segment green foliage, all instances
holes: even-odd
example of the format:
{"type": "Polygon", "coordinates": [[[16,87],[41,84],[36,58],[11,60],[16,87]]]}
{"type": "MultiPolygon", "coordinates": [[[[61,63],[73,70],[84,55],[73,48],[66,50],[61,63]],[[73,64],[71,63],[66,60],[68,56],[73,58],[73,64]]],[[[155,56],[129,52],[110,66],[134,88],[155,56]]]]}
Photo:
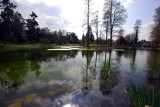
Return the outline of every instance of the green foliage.
{"type": "Polygon", "coordinates": [[[45,44],[50,44],[51,43],[49,39],[45,38],[40,38],[40,43],[45,44]]]}
{"type": "Polygon", "coordinates": [[[122,36],[120,36],[117,41],[117,45],[125,45],[126,43],[126,41],[124,37],[122,36]]]}
{"type": "Polygon", "coordinates": [[[15,36],[16,40],[15,42],[17,43],[21,43],[25,42],[25,29],[24,31],[25,27],[25,21],[20,13],[16,12],[14,15],[13,19],[13,23],[12,27],[14,36],[15,36]]]}
{"type": "Polygon", "coordinates": [[[86,43],[85,42],[85,35],[83,33],[82,38],[82,44],[86,43]]]}
{"type": "Polygon", "coordinates": [[[135,32],[134,45],[137,45],[139,32],[140,32],[140,28],[142,24],[142,21],[139,19],[137,19],[135,23],[135,24],[134,28],[135,32]]]}
{"type": "Polygon", "coordinates": [[[85,39],[86,38],[87,40],[87,35],[89,35],[89,40],[90,42],[94,42],[94,35],[93,35],[91,26],[89,26],[89,31],[87,31],[85,39]]]}
{"type": "Polygon", "coordinates": [[[33,12],[29,15],[32,17],[28,19],[24,19],[20,13],[16,11],[15,12],[16,7],[17,6],[9,1],[11,0],[2,0],[0,3],[0,46],[4,47],[7,44],[5,43],[19,44],[26,43],[35,44],[39,43],[46,44],[56,44],[60,45],[65,44],[79,44],[79,40],[77,36],[74,32],[67,32],[63,30],[55,31],[50,31],[49,27],[40,28],[38,23],[36,20],[37,17],[36,13],[33,12]]]}
{"type": "Polygon", "coordinates": [[[27,26],[26,34],[27,32],[27,40],[31,43],[37,43],[39,40],[38,33],[37,32],[38,28],[37,30],[38,22],[36,20],[37,16],[38,17],[33,11],[31,15],[30,14],[31,18],[32,19],[27,19],[26,28],[27,26]]]}
{"type": "MultiPolygon", "coordinates": [[[[57,61],[64,61],[70,58],[74,58],[77,56],[78,52],[79,51],[63,51],[59,52],[59,51],[52,52],[42,48],[38,48],[34,49],[8,49],[0,50],[0,89],[0,93],[1,97],[3,94],[6,95],[11,94],[9,93],[14,93],[19,89],[22,84],[25,84],[24,81],[31,81],[31,83],[34,79],[36,75],[36,77],[43,76],[41,75],[42,69],[41,71],[42,62],[46,62],[47,63],[49,62],[51,58],[53,58],[57,61]],[[35,75],[30,75],[32,73],[35,75]],[[26,80],[26,77],[30,77],[28,78],[26,80]]],[[[47,79],[58,79],[64,75],[58,70],[54,70],[56,71],[52,73],[54,74],[52,75],[43,74],[44,77],[48,77],[46,79],[42,79],[42,81],[47,81],[47,79]]],[[[57,66],[53,66],[56,68],[56,67],[58,68],[57,66]]],[[[62,68],[61,66],[60,69],[62,68]]]]}
{"type": "Polygon", "coordinates": [[[155,107],[159,107],[160,105],[160,89],[156,90],[157,89],[150,89],[152,88],[148,89],[147,87],[140,87],[136,88],[136,87],[131,81],[131,85],[128,92],[130,102],[133,107],[145,107],[146,105],[148,106],[155,107]]]}
{"type": "Polygon", "coordinates": [[[14,18],[14,10],[16,7],[16,5],[15,5],[8,0],[2,0],[4,1],[0,2],[0,12],[1,10],[0,15],[0,41],[4,43],[7,41],[15,41],[15,38],[13,34],[13,30],[12,27],[14,26],[12,26],[14,21],[11,20],[14,18]]]}
{"type": "MultiPolygon", "coordinates": [[[[77,35],[73,32],[68,32],[66,36],[66,39],[67,43],[74,44],[79,44],[79,41],[77,35]]],[[[63,43],[65,43],[64,41],[63,43]]],[[[64,38],[64,37],[63,36],[63,38],[64,38]]]]}

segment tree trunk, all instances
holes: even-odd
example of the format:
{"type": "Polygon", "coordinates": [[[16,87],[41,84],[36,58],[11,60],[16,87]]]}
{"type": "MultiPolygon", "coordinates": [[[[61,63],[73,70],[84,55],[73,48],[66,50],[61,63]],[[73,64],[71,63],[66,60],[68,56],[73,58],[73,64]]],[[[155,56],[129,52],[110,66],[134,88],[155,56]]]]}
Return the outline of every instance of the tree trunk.
{"type": "Polygon", "coordinates": [[[108,31],[108,23],[107,21],[106,33],[106,43],[107,45],[107,41],[108,31]]]}
{"type": "Polygon", "coordinates": [[[110,47],[112,47],[112,32],[113,28],[112,23],[112,0],[111,3],[111,7],[110,20],[110,47]]]}
{"type": "Polygon", "coordinates": [[[136,31],[135,44],[135,46],[137,46],[138,36],[138,29],[139,29],[137,25],[136,31]]]}
{"type": "Polygon", "coordinates": [[[111,25],[110,37],[110,47],[112,47],[112,31],[113,29],[111,25]]]}
{"type": "Polygon", "coordinates": [[[97,22],[96,24],[97,30],[97,34],[96,32],[97,36],[97,46],[98,44],[98,10],[97,12],[97,17],[96,15],[97,20],[96,18],[97,22]]]}
{"type": "Polygon", "coordinates": [[[87,19],[87,47],[89,47],[89,0],[87,6],[88,4],[88,8],[87,19]]]}
{"type": "Polygon", "coordinates": [[[98,44],[98,33],[97,35],[97,46],[98,44]]]}
{"type": "Polygon", "coordinates": [[[98,30],[96,34],[97,34],[97,46],[98,44],[98,30]]]}
{"type": "Polygon", "coordinates": [[[106,45],[107,43],[107,37],[108,35],[107,34],[108,32],[106,30],[106,45]]]}

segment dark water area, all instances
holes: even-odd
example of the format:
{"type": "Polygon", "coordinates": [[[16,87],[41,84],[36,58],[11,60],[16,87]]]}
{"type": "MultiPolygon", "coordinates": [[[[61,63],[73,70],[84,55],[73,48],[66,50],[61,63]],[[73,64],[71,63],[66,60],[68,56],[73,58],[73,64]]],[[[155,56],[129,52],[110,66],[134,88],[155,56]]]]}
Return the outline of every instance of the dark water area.
{"type": "Polygon", "coordinates": [[[160,51],[156,50],[124,50],[120,49],[110,50],[101,50],[97,51],[91,50],[71,50],[51,51],[44,49],[14,49],[0,50],[0,107],[22,107],[20,106],[27,107],[80,107],[126,107],[130,106],[129,102],[128,97],[125,91],[130,84],[131,80],[136,86],[146,86],[154,88],[160,86],[160,51]]]}

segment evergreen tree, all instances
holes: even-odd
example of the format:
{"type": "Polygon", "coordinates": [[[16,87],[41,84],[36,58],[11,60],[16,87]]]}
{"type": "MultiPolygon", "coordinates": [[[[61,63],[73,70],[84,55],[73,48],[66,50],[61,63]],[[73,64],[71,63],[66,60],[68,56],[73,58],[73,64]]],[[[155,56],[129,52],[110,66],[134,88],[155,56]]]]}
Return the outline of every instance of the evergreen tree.
{"type": "Polygon", "coordinates": [[[6,43],[8,42],[6,41],[14,41],[15,39],[14,35],[13,34],[13,30],[12,28],[13,24],[14,10],[16,7],[16,5],[12,3],[8,0],[2,0],[4,1],[0,2],[0,12],[1,10],[0,17],[0,42],[4,43],[3,47],[5,44],[6,43]]]}
{"type": "Polygon", "coordinates": [[[83,33],[82,38],[82,44],[86,43],[85,42],[85,35],[83,33]]]}
{"type": "Polygon", "coordinates": [[[139,19],[137,19],[135,23],[135,28],[134,26],[135,33],[135,37],[134,44],[137,45],[138,39],[138,35],[140,31],[140,28],[142,24],[142,21],[139,19]]]}
{"type": "Polygon", "coordinates": [[[31,43],[37,43],[39,41],[40,37],[39,38],[37,32],[38,22],[36,20],[37,16],[38,17],[33,11],[31,15],[30,14],[31,18],[32,19],[27,19],[26,28],[27,26],[27,32],[26,30],[27,36],[27,40],[31,43]]]}
{"type": "Polygon", "coordinates": [[[23,18],[20,13],[16,12],[14,15],[13,19],[13,23],[12,27],[14,36],[16,37],[16,41],[14,42],[19,43],[24,43],[26,38],[25,37],[25,22],[23,18]]]}
{"type": "Polygon", "coordinates": [[[93,35],[91,26],[89,26],[89,29],[86,35],[86,38],[88,34],[89,36],[89,40],[90,42],[94,42],[94,35],[93,35]]]}

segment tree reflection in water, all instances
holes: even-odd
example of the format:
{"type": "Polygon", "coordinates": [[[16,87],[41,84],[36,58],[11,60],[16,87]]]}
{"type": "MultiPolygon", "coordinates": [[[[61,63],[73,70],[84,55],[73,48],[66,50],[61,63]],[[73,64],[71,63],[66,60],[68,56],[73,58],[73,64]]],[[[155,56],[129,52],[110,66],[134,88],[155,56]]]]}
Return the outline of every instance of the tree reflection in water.
{"type": "Polygon", "coordinates": [[[160,82],[160,75],[159,73],[160,61],[158,60],[160,57],[159,51],[144,51],[145,55],[138,50],[117,50],[119,51],[112,50],[90,51],[92,50],[78,51],[74,50],[70,51],[48,51],[41,49],[28,50],[4,51],[0,51],[0,105],[8,99],[12,100],[16,98],[20,98],[32,93],[36,93],[41,99],[40,101],[46,104],[45,100],[49,99],[52,104],[57,96],[60,103],[63,95],[65,105],[67,101],[66,98],[72,97],[68,100],[75,104],[86,106],[103,106],[107,105],[112,106],[116,105],[117,106],[126,104],[127,105],[125,97],[126,93],[124,93],[125,86],[132,77],[136,77],[135,81],[142,82],[141,75],[137,70],[143,70],[146,66],[146,70],[143,76],[145,77],[146,81],[149,85],[157,86],[160,82]],[[47,98],[40,93],[47,93],[47,98]],[[139,62],[140,59],[136,59],[143,56],[142,60],[139,62]],[[6,95],[6,99],[2,98],[5,93],[6,95]],[[11,94],[17,92],[18,96],[11,94]],[[145,64],[140,65],[141,62],[145,64]]]}
{"type": "Polygon", "coordinates": [[[135,48],[132,52],[132,59],[130,64],[132,72],[134,72],[136,69],[135,65],[136,57],[137,50],[135,48]]]}
{"type": "MultiPolygon", "coordinates": [[[[82,71],[83,75],[82,80],[83,91],[88,90],[88,89],[91,90],[92,88],[93,81],[96,79],[96,75],[98,72],[99,76],[99,90],[103,93],[101,94],[106,95],[111,91],[111,87],[112,88],[118,83],[119,79],[118,74],[119,74],[117,66],[117,64],[113,64],[113,62],[111,60],[111,55],[112,51],[110,49],[109,52],[104,52],[105,54],[104,58],[104,62],[99,65],[100,67],[100,69],[97,69],[97,52],[99,55],[99,60],[101,56],[100,56],[103,52],[104,51],[98,52],[95,51],[95,61],[92,61],[93,62],[95,63],[91,64],[91,62],[92,58],[94,55],[94,51],[90,51],[88,50],[86,51],[82,51],[82,56],[84,57],[85,55],[86,60],[86,64],[85,68],[83,67],[82,66],[82,71]],[[107,53],[109,53],[108,62],[107,59],[107,53]]],[[[101,60],[100,61],[101,63],[101,60]]]]}
{"type": "Polygon", "coordinates": [[[78,51],[62,51],[60,52],[56,51],[52,52],[50,51],[46,51],[46,49],[21,49],[19,50],[1,50],[0,53],[0,91],[0,95],[6,95],[10,93],[14,93],[18,88],[20,86],[24,83],[24,79],[29,72],[34,72],[35,76],[38,77],[41,75],[41,66],[42,62],[46,62],[46,63],[50,62],[51,58],[55,59],[57,61],[64,61],[70,58],[75,58],[77,55],[78,51]]]}
{"type": "Polygon", "coordinates": [[[83,91],[85,94],[86,89],[87,91],[90,86],[91,88],[92,80],[92,76],[90,75],[92,71],[91,68],[91,64],[90,66],[92,58],[94,54],[94,51],[86,50],[87,51],[82,51],[82,57],[85,56],[86,60],[86,65],[84,69],[82,66],[82,83],[83,91]]]}
{"type": "Polygon", "coordinates": [[[23,79],[26,75],[29,69],[27,59],[26,61],[25,54],[24,55],[23,51],[19,51],[15,53],[10,52],[6,52],[5,50],[3,51],[1,51],[0,56],[0,66],[1,64],[0,69],[1,69],[0,72],[0,94],[5,94],[5,95],[9,93],[13,92],[18,89],[18,86],[22,84],[23,84],[23,79]],[[18,60],[18,61],[15,60],[19,59],[18,60]]]}
{"type": "Polygon", "coordinates": [[[118,73],[119,74],[117,70],[117,66],[116,68],[115,64],[112,63],[111,58],[111,50],[109,50],[109,57],[107,62],[107,56],[105,51],[105,59],[101,67],[100,72],[99,83],[100,87],[99,85],[99,90],[101,91],[103,95],[106,95],[110,93],[111,89],[112,88],[119,82],[119,78],[118,75],[119,77],[118,73]]]}
{"type": "Polygon", "coordinates": [[[160,51],[156,50],[154,51],[150,51],[148,57],[147,64],[149,68],[147,71],[147,79],[146,83],[152,86],[158,87],[159,85],[160,87],[160,71],[159,73],[160,69],[160,59],[159,61],[160,57],[160,51]]]}

